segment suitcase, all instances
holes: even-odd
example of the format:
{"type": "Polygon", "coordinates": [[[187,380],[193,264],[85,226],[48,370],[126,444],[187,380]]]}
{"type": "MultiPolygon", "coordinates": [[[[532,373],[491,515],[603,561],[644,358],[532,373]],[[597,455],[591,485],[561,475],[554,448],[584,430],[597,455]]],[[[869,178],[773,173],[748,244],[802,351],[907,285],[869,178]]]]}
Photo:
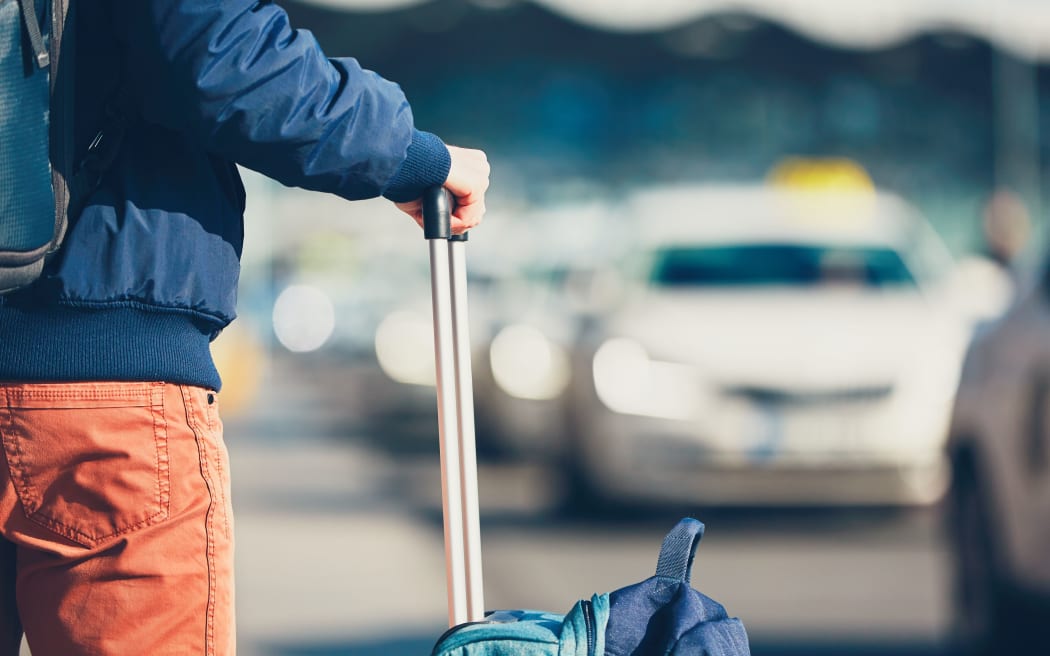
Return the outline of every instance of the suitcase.
{"type": "Polygon", "coordinates": [[[424,237],[429,243],[434,332],[449,630],[438,639],[431,656],[686,656],[751,656],[746,631],[738,618],[730,618],[722,605],[690,587],[694,555],[705,530],[702,522],[685,517],[666,535],[660,550],[655,575],[639,583],[577,601],[566,614],[529,610],[484,611],[479,507],[466,291],[465,235],[453,236],[449,228],[451,204],[444,189],[437,186],[426,191],[423,201],[424,237]]]}

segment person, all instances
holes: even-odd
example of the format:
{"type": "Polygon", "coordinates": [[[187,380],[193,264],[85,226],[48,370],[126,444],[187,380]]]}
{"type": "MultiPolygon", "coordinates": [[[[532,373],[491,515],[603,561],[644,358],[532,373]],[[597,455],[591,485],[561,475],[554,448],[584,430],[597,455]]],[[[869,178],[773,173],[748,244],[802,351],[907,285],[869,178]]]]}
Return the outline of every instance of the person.
{"type": "Polygon", "coordinates": [[[6,465],[0,472],[0,655],[18,654],[23,632],[34,655],[234,654],[233,532],[227,457],[216,399],[221,384],[208,345],[234,318],[245,197],[235,164],[259,171],[287,185],[336,194],[350,200],[383,196],[420,221],[420,193],[430,185],[444,185],[455,197],[454,232],[475,226],[483,216],[490,169],[483,151],[447,146],[436,136],[416,129],[411,109],[399,87],[345,58],[328,59],[310,33],[293,29],[280,6],[261,0],[101,0],[76,4],[76,155],[82,158],[99,127],[118,121],[123,136],[113,161],[70,224],[63,245],[35,285],[0,299],[0,430],[6,465]]]}
{"type": "Polygon", "coordinates": [[[983,253],[1004,270],[1016,276],[1016,266],[1030,240],[1031,227],[1031,218],[1025,202],[1019,194],[1005,187],[1001,187],[994,190],[983,207],[982,216],[983,253]]]}

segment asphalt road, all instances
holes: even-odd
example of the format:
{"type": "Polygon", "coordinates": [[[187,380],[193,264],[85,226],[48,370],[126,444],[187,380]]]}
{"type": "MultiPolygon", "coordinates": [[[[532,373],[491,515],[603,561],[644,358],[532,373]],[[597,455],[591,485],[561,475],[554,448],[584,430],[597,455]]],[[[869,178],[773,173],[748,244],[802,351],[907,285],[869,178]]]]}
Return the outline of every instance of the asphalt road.
{"type": "MultiPolygon", "coordinates": [[[[266,376],[267,385],[249,410],[226,420],[226,435],[231,453],[236,515],[239,653],[249,656],[427,655],[446,618],[437,461],[432,450],[405,451],[388,436],[357,423],[347,399],[354,393],[337,370],[318,367],[319,360],[275,359],[266,376]]],[[[948,599],[945,551],[934,512],[705,511],[698,509],[653,509],[600,519],[559,517],[551,511],[558,495],[552,480],[541,467],[507,463],[484,465],[481,472],[486,608],[524,607],[566,611],[578,598],[631,583],[651,575],[663,535],[683,512],[692,512],[708,525],[694,569],[693,585],[724,604],[747,625],[754,654],[780,656],[947,655],[948,599]]]]}

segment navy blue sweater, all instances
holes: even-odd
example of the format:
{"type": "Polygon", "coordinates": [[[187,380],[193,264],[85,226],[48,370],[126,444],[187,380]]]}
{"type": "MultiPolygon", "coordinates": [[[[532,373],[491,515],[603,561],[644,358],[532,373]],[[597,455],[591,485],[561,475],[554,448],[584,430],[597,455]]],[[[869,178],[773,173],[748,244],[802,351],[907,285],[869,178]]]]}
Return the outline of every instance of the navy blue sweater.
{"type": "Polygon", "coordinates": [[[123,85],[131,99],[127,134],[114,164],[69,228],[62,250],[47,266],[44,277],[30,289],[0,298],[0,380],[54,382],[105,380],[177,382],[218,389],[221,383],[210,356],[209,342],[234,318],[243,230],[244,193],[235,162],[286,184],[336,194],[351,200],[382,196],[398,201],[416,199],[425,187],[444,182],[450,166],[449,153],[439,138],[416,129],[408,103],[398,86],[360,67],[354,59],[328,59],[309,32],[292,30],[285,12],[274,4],[249,0],[114,0],[77,4],[76,149],[80,154],[101,124],[105,106],[123,85]]]}

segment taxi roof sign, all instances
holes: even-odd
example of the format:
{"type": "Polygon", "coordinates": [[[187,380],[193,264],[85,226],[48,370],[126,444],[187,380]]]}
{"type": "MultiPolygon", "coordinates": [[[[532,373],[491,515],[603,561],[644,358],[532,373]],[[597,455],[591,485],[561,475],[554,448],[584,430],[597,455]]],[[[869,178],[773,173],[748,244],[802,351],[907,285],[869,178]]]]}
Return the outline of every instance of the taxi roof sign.
{"type": "Polygon", "coordinates": [[[786,159],[773,168],[768,177],[768,181],[774,186],[790,190],[814,192],[846,192],[871,193],[875,191],[875,185],[866,170],[856,162],[847,158],[812,159],[797,157],[786,159]]]}

